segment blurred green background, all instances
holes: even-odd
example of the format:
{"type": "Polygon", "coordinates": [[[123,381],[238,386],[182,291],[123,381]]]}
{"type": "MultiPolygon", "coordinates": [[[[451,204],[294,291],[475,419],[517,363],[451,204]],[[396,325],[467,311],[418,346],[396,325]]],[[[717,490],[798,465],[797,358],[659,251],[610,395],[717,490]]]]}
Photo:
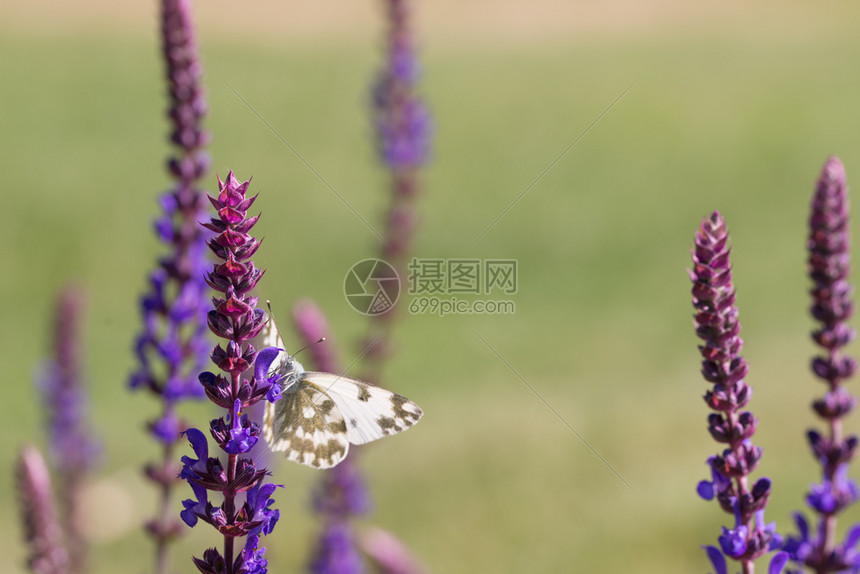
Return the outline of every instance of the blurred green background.
{"type": "MultiPolygon", "coordinates": [[[[709,567],[699,545],[713,543],[728,517],[695,496],[695,483],[706,476],[705,458],[718,450],[707,434],[686,270],[693,235],[702,217],[719,208],[733,232],[735,276],[759,430],[754,440],[766,450],[759,472],[775,481],[768,515],[784,533],[817,471],[802,435],[815,420],[808,404],[822,389],[808,373],[811,345],[804,249],[808,201],[820,166],[830,153],[843,158],[851,181],[860,173],[859,4],[848,2],[687,3],[442,0],[415,8],[414,21],[424,71],[420,87],[435,117],[434,159],[424,174],[416,257],[515,258],[520,264],[514,316],[401,316],[387,382],[423,406],[427,416],[414,430],[368,449],[363,461],[376,503],[374,515],[362,521],[395,531],[435,573],[500,572],[704,572],[709,567]],[[636,85],[474,247],[469,244],[632,82],[636,85]],[[633,486],[633,493],[474,335],[478,333],[633,486]]],[[[160,248],[151,231],[156,195],[167,187],[165,101],[154,2],[8,0],[0,27],[0,160],[4,175],[2,322],[4,381],[0,529],[7,572],[24,571],[10,470],[19,443],[45,441],[32,374],[47,352],[52,299],[62,283],[73,279],[89,293],[84,338],[93,422],[106,446],[101,469],[89,486],[94,572],[146,571],[151,548],[138,526],[153,511],[153,491],[140,477],[139,466],[157,455],[142,426],[157,411],[154,399],[126,391],[131,341],[138,328],[137,299],[160,248]]],[[[378,228],[388,200],[386,174],[376,163],[367,112],[368,84],[380,65],[383,29],[381,2],[212,1],[195,6],[209,102],[214,171],[254,178],[264,242],[256,262],[269,270],[258,291],[285,313],[297,299],[310,295],[326,309],[344,362],[351,361],[366,323],[344,300],[341,281],[351,264],[377,253],[374,235],[308,170],[230,90],[231,85],[361,214],[378,228]]],[[[266,542],[272,572],[300,572],[318,525],[306,508],[315,471],[294,465],[275,464],[281,522],[266,542]]],[[[177,570],[192,572],[188,556],[216,543],[213,530],[199,526],[176,547],[177,570]]],[[[185,411],[204,426],[212,412],[201,404],[185,411]]],[[[840,524],[860,518],[856,508],[840,524]]]]}

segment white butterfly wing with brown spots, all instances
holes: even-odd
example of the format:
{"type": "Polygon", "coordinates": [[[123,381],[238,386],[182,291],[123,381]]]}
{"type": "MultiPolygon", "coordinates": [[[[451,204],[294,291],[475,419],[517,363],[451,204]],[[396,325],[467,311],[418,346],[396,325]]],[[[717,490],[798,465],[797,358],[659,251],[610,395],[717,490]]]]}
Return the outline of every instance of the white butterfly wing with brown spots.
{"type": "Polygon", "coordinates": [[[307,371],[302,377],[302,381],[316,386],[332,400],[340,411],[345,422],[349,442],[355,444],[364,444],[406,430],[415,424],[422,416],[423,412],[417,405],[401,395],[359,380],[324,372],[307,371]]]}
{"type": "Polygon", "coordinates": [[[267,403],[263,423],[263,435],[273,452],[284,452],[287,459],[310,467],[322,469],[335,466],[346,456],[349,445],[347,430],[343,414],[332,399],[313,385],[300,383],[286,390],[280,399],[274,403],[267,403]]]}
{"type": "MultiPolygon", "coordinates": [[[[310,467],[323,469],[333,467],[345,458],[350,444],[363,444],[408,429],[424,415],[419,407],[401,395],[358,380],[323,372],[305,372],[297,361],[284,351],[270,365],[268,375],[282,375],[283,395],[273,404],[267,402],[262,427],[263,436],[273,452],[284,452],[287,459],[310,467]]],[[[264,347],[286,348],[271,317],[262,335],[264,347]]]]}

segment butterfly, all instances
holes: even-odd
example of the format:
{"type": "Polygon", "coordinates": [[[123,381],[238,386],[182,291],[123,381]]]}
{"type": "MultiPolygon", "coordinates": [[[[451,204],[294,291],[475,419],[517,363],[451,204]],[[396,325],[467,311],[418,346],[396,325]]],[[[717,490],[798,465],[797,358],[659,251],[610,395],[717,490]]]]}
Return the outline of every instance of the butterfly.
{"type": "Polygon", "coordinates": [[[262,433],[273,452],[285,452],[286,459],[321,470],[335,466],[345,458],[350,444],[361,445],[408,429],[422,417],[423,411],[414,403],[400,395],[366,382],[326,372],[306,371],[298,361],[287,353],[272,316],[263,334],[264,347],[277,347],[281,351],[269,368],[268,376],[279,375],[283,395],[273,403],[267,402],[263,422],[262,433]]]}

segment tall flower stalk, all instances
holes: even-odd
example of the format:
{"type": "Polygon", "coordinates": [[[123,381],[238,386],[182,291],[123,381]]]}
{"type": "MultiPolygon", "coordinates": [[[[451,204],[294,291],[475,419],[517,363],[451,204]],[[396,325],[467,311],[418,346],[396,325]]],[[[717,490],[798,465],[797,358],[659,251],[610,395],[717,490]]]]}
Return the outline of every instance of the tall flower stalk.
{"type": "MultiPolygon", "coordinates": [[[[351,517],[366,513],[370,507],[370,499],[354,457],[347,456],[341,463],[326,472],[318,484],[313,497],[313,508],[323,519],[322,531],[309,566],[310,571],[316,574],[357,574],[364,571],[362,560],[356,546],[356,540],[349,521],[351,517]]],[[[336,357],[330,335],[327,321],[322,311],[311,300],[296,304],[293,310],[294,325],[304,345],[308,346],[312,363],[318,370],[335,373],[342,373],[341,367],[336,357]],[[329,340],[324,344],[316,344],[322,338],[328,336],[329,340]]]]}
{"type": "Polygon", "coordinates": [[[218,179],[219,193],[217,198],[208,197],[218,214],[204,226],[216,235],[207,243],[218,261],[206,276],[207,284],[218,293],[212,300],[214,308],[207,313],[208,328],[218,337],[227,341],[226,346],[216,344],[210,358],[222,373],[202,372],[198,378],[208,398],[217,406],[227,411],[225,415],[210,422],[210,435],[224,454],[210,458],[208,440],[202,431],[192,427],[185,432],[197,458],[185,456],[180,476],[190,484],[195,498],[183,501],[182,519],[192,528],[200,520],[209,523],[223,536],[223,549],[207,548],[202,557],[193,559],[199,571],[205,574],[266,574],[267,562],[263,556],[265,549],[259,546],[259,536],[270,533],[279,518],[279,511],[271,508],[276,485],[262,482],[267,472],[246,455],[257,442],[260,430],[244,411],[264,398],[276,401],[281,387],[267,377],[269,367],[279,352],[273,348],[257,352],[249,341],[260,333],[267,321],[265,312],[257,307],[257,299],[252,292],[264,273],[250,261],[261,243],[249,233],[260,217],[246,215],[257,197],[246,197],[250,180],[240,184],[231,170],[224,182],[218,179]],[[216,506],[209,499],[209,492],[220,494],[221,503],[216,506]],[[245,539],[242,549],[236,548],[236,538],[245,539]],[[254,371],[249,378],[247,373],[253,366],[254,371]]]}
{"type": "MultiPolygon", "coordinates": [[[[419,71],[409,19],[410,0],[383,0],[388,23],[386,61],[373,86],[372,93],[373,113],[379,157],[390,173],[391,196],[379,258],[392,265],[401,279],[405,278],[406,262],[417,222],[415,199],[419,192],[418,170],[426,161],[430,144],[430,116],[416,90],[419,71]]],[[[366,513],[370,507],[370,499],[356,461],[358,449],[354,447],[341,464],[327,472],[314,494],[313,506],[323,518],[324,525],[310,569],[317,574],[361,574],[364,570],[350,523],[350,517],[366,513]]],[[[368,330],[361,344],[364,358],[362,379],[379,384],[384,363],[389,354],[391,322],[395,315],[391,308],[386,312],[371,316],[368,330]]],[[[306,306],[296,310],[295,319],[299,333],[308,345],[325,334],[325,319],[318,309],[306,306]]],[[[334,372],[341,371],[317,363],[317,368],[334,372]]]]}
{"type": "MultiPolygon", "coordinates": [[[[84,533],[82,512],[83,508],[82,489],[98,456],[99,446],[86,423],[86,396],[81,378],[81,318],[83,311],[83,294],[74,287],[66,286],[61,291],[56,300],[53,351],[53,358],[47,363],[38,383],[44,401],[47,418],[50,457],[55,469],[60,513],[60,520],[68,552],[68,570],[72,573],[82,572],[85,568],[88,546],[84,533]]],[[[31,464],[37,464],[31,454],[31,464]]]]}
{"type": "Polygon", "coordinates": [[[177,482],[178,467],[175,454],[176,445],[186,424],[178,419],[177,404],[182,400],[204,396],[196,377],[206,363],[208,353],[206,333],[207,288],[204,278],[207,265],[204,231],[197,222],[204,217],[205,201],[197,182],[206,172],[209,161],[204,149],[210,137],[200,125],[207,108],[201,85],[202,72],[193,30],[190,0],[161,0],[161,33],[169,100],[170,138],[176,149],[166,164],[174,185],[159,198],[162,211],[155,223],[156,234],[168,249],[149,279],[149,288],[141,301],[143,328],[135,343],[138,365],[130,380],[131,388],[146,388],[158,398],[162,409],[159,418],[149,423],[149,432],[161,447],[161,460],[145,465],[145,474],[159,491],[156,514],[145,526],[155,542],[155,573],[164,574],[169,568],[169,545],[181,532],[181,523],[175,518],[173,490],[177,482]]]}
{"type": "Polygon", "coordinates": [[[831,157],[824,164],[813,196],[809,221],[808,260],[809,275],[813,282],[811,314],[820,325],[811,335],[823,354],[812,359],[812,373],[828,387],[823,397],[814,401],[811,407],[827,427],[826,436],[816,430],[809,430],[807,435],[814,456],[821,466],[821,483],[812,486],[806,498],[807,504],[816,515],[817,527],[811,532],[804,516],[798,512],[795,516],[800,535],[789,539],[787,546],[796,562],[818,574],[860,569],[860,556],[855,547],[860,539],[860,524],[850,529],[844,541],[836,542],[837,515],[858,499],[858,483],[847,477],[848,467],[857,449],[858,437],[844,433],[843,420],[856,407],[856,398],[842,386],[856,371],[856,361],[841,350],[855,338],[855,331],[846,323],[853,314],[852,288],[847,279],[850,273],[849,207],[845,169],[838,157],[831,157]]]}
{"type": "MultiPolygon", "coordinates": [[[[708,416],[708,429],[713,439],[726,447],[722,452],[707,459],[713,480],[700,482],[697,491],[704,500],[716,499],[723,510],[734,518],[732,528],[723,527],[718,540],[720,548],[708,545],[705,549],[717,573],[727,573],[726,556],[740,563],[743,574],[753,574],[755,560],[769,552],[780,548],[782,540],[774,525],[765,523],[764,514],[771,491],[771,481],[764,476],[750,485],[750,475],[758,465],[763,451],[751,442],[758,422],[750,411],[742,411],[751,398],[752,390],[744,380],[748,370],[746,361],[740,354],[743,343],[739,335],[740,329],[731,272],[729,238],[725,221],[717,211],[703,220],[696,235],[691,276],[696,335],[704,342],[699,348],[702,356],[702,376],[713,386],[704,396],[705,402],[714,412],[708,416]]],[[[780,572],[789,556],[780,551],[771,562],[770,573],[780,572]]]]}

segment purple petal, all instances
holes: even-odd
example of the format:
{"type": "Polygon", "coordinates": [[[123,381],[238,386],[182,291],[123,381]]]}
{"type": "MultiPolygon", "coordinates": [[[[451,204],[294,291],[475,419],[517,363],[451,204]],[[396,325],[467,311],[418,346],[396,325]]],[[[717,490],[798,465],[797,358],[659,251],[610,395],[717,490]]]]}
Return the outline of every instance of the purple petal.
{"type": "Polygon", "coordinates": [[[281,398],[283,390],[279,384],[273,384],[268,390],[266,395],[266,399],[271,403],[275,402],[281,398]]]}
{"type": "Polygon", "coordinates": [[[731,557],[736,558],[744,554],[747,547],[747,539],[748,529],[745,525],[741,525],[732,530],[722,527],[723,533],[718,539],[722,549],[725,554],[731,557]]]}
{"type": "Polygon", "coordinates": [[[714,483],[704,480],[703,480],[698,483],[697,488],[697,492],[699,497],[705,500],[709,501],[714,498],[714,483]]]}
{"type": "Polygon", "coordinates": [[[154,422],[151,426],[152,435],[161,442],[167,444],[172,444],[177,441],[180,432],[179,430],[180,424],[178,419],[175,414],[168,414],[154,422]]]}
{"type": "Polygon", "coordinates": [[[846,549],[853,549],[857,544],[860,539],[860,524],[859,524],[852,527],[848,532],[845,538],[844,547],[846,549]]]}
{"type": "Polygon", "coordinates": [[[255,363],[255,368],[254,373],[257,381],[262,381],[266,379],[271,365],[283,350],[276,347],[269,347],[260,351],[257,356],[255,363]]]}
{"type": "Polygon", "coordinates": [[[184,433],[184,434],[188,440],[199,460],[206,460],[208,457],[208,444],[205,434],[198,429],[194,428],[189,428],[184,433]]]}
{"type": "Polygon", "coordinates": [[[727,564],[725,558],[718,548],[711,546],[703,546],[702,548],[705,550],[715,570],[715,574],[728,574],[727,564]]]}
{"type": "Polygon", "coordinates": [[[781,574],[782,571],[789,559],[789,554],[786,552],[777,552],[773,557],[769,565],[768,574],[781,574]]]}
{"type": "Polygon", "coordinates": [[[250,430],[246,428],[235,428],[230,430],[231,439],[224,445],[224,450],[229,454],[239,454],[248,452],[258,441],[258,438],[250,435],[250,430]]]}
{"type": "Polygon", "coordinates": [[[797,527],[803,541],[809,541],[809,530],[808,523],[805,518],[801,513],[794,513],[793,516],[797,527]]]}

